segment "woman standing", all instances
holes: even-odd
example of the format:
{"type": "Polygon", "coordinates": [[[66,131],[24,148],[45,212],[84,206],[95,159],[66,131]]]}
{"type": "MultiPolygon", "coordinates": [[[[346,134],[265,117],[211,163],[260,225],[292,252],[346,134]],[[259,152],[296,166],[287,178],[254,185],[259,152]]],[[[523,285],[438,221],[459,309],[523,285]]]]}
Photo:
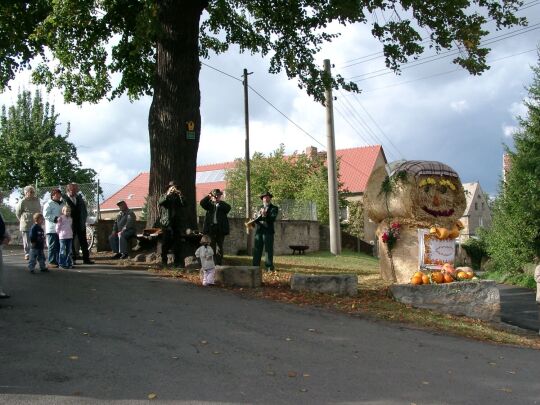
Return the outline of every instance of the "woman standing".
{"type": "Polygon", "coordinates": [[[29,232],[33,224],[33,214],[42,212],[40,202],[36,195],[36,190],[32,185],[24,187],[24,197],[18,204],[16,208],[16,215],[20,223],[20,230],[22,234],[24,251],[25,253],[25,260],[29,260],[30,247],[29,232]]]}

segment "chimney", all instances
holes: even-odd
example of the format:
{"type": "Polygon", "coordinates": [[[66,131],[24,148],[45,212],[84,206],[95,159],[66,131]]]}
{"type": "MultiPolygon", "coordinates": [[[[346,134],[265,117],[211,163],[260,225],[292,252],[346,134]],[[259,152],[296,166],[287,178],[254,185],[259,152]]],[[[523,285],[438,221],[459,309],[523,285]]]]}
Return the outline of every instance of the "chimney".
{"type": "Polygon", "coordinates": [[[313,146],[308,146],[310,147],[307,147],[305,152],[307,157],[311,159],[315,158],[317,155],[317,148],[313,146]]]}

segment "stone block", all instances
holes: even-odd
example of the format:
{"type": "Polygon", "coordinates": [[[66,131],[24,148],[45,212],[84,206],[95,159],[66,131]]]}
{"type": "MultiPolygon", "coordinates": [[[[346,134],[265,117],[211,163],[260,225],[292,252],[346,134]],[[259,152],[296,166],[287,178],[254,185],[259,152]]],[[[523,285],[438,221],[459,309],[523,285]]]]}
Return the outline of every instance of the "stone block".
{"type": "Polygon", "coordinates": [[[142,254],[137,254],[134,258],[133,260],[136,262],[145,262],[146,260],[146,255],[141,253],[142,254]]]}
{"type": "Polygon", "coordinates": [[[233,286],[247,288],[254,288],[262,286],[262,273],[260,268],[255,266],[216,266],[216,270],[215,279],[216,283],[220,283],[226,286],[233,286]]]}
{"type": "Polygon", "coordinates": [[[341,295],[356,296],[358,291],[358,280],[357,275],[353,274],[325,275],[294,274],[291,278],[291,289],[299,291],[308,291],[341,295]]]}
{"type": "Polygon", "coordinates": [[[465,316],[478,319],[490,321],[500,321],[500,295],[495,281],[484,280],[482,281],[469,281],[440,284],[417,285],[407,284],[395,284],[390,286],[390,290],[395,300],[402,303],[410,305],[416,308],[421,308],[430,309],[439,312],[465,316]]]}
{"type": "Polygon", "coordinates": [[[146,255],[146,262],[149,263],[153,263],[161,259],[159,257],[156,253],[151,253],[146,255]]]}

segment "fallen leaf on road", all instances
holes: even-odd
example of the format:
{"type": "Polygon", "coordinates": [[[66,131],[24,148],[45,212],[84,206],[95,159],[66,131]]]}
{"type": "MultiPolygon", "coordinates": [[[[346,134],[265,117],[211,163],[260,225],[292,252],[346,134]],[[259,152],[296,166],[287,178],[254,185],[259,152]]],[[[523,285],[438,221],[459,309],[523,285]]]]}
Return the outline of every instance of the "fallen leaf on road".
{"type": "Polygon", "coordinates": [[[153,393],[149,393],[151,394],[148,394],[148,399],[152,400],[157,398],[157,394],[153,393]]]}
{"type": "Polygon", "coordinates": [[[216,355],[220,354],[220,352],[218,351],[214,351],[213,354],[216,355]]]}
{"type": "Polygon", "coordinates": [[[422,384],[427,385],[431,384],[427,381],[422,381],[422,384]]]}
{"type": "Polygon", "coordinates": [[[87,332],[84,332],[81,334],[86,336],[90,334],[87,332]]]}
{"type": "Polygon", "coordinates": [[[205,345],[209,343],[205,340],[203,340],[199,342],[203,345],[205,345]]]}
{"type": "Polygon", "coordinates": [[[506,371],[507,373],[512,374],[516,374],[516,371],[506,371]]]}
{"type": "Polygon", "coordinates": [[[304,372],[303,377],[310,377],[310,374],[305,373],[304,372]]]}
{"type": "Polygon", "coordinates": [[[293,378],[297,376],[297,373],[293,371],[289,371],[287,375],[289,375],[287,376],[293,378]]]}
{"type": "Polygon", "coordinates": [[[273,371],[267,371],[266,374],[269,375],[274,376],[275,374],[275,372],[273,371]]]}
{"type": "Polygon", "coordinates": [[[302,388],[301,387],[300,392],[307,392],[308,390],[304,388],[302,388]]]}
{"type": "Polygon", "coordinates": [[[500,388],[499,391],[508,392],[506,393],[511,393],[512,391],[512,389],[511,388],[503,387],[505,388],[500,388]]]}
{"type": "Polygon", "coordinates": [[[317,329],[309,328],[308,331],[311,332],[315,332],[316,330],[317,329]]]}
{"type": "Polygon", "coordinates": [[[70,358],[68,359],[73,360],[77,360],[80,358],[77,356],[73,355],[68,357],[70,358]]]}

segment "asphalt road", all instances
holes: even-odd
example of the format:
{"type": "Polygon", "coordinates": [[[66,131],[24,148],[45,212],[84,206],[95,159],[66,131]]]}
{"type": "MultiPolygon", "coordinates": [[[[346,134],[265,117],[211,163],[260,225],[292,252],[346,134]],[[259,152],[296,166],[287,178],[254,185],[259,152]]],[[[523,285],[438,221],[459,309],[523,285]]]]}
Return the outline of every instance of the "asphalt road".
{"type": "Polygon", "coordinates": [[[540,351],[489,344],[360,319],[316,309],[308,309],[271,301],[247,299],[222,289],[197,287],[178,280],[163,279],[142,271],[125,271],[98,265],[31,275],[25,269],[21,254],[4,252],[6,266],[5,285],[12,298],[0,301],[0,403],[116,403],[147,403],[149,395],[156,394],[154,402],[175,403],[249,403],[294,404],[344,403],[383,404],[540,404],[540,351]]]}

